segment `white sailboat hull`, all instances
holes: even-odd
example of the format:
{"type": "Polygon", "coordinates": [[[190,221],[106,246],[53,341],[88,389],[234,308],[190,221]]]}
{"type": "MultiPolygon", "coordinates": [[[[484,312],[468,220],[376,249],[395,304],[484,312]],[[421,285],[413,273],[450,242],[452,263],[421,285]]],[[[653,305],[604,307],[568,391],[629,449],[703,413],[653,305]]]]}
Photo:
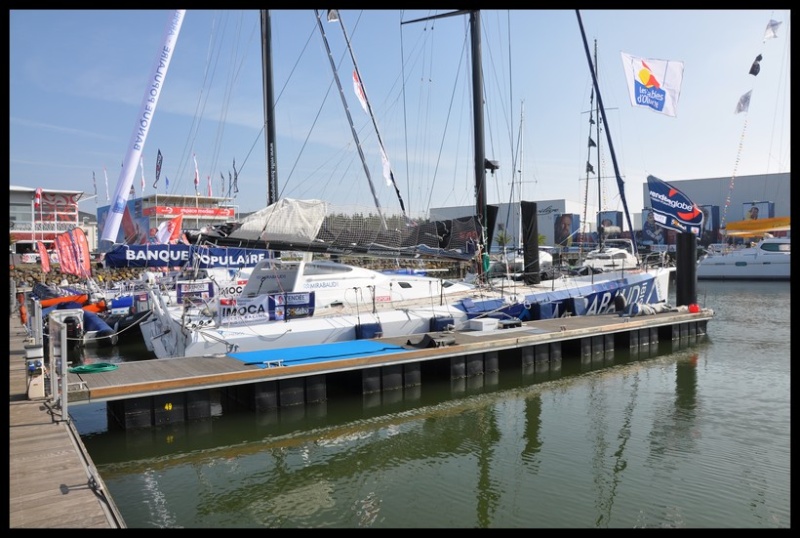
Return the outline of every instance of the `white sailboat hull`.
{"type": "Polygon", "coordinates": [[[442,330],[447,326],[460,330],[469,328],[470,320],[482,317],[505,319],[535,320],[573,315],[594,315],[616,312],[616,297],[621,296],[626,304],[663,304],[668,298],[670,276],[675,268],[660,268],[647,271],[642,270],[565,278],[531,286],[515,284],[506,288],[492,289],[475,289],[448,296],[445,301],[432,297],[409,302],[403,306],[389,305],[347,307],[346,313],[338,313],[332,308],[308,317],[230,324],[219,323],[211,318],[190,318],[157,301],[153,309],[154,316],[140,326],[148,347],[159,358],[223,355],[234,352],[285,348],[355,340],[365,338],[410,336],[442,330]]]}

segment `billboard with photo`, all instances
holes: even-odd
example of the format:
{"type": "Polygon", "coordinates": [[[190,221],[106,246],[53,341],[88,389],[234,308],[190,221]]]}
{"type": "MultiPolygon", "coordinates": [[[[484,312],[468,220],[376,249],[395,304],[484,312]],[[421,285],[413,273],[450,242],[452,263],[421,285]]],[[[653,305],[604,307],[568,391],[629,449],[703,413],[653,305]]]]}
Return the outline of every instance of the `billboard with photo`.
{"type": "Polygon", "coordinates": [[[752,202],[745,202],[742,206],[742,215],[741,220],[754,220],[774,217],[774,202],[766,201],[754,201],[752,202]]]}
{"type": "Polygon", "coordinates": [[[556,215],[554,221],[554,245],[561,247],[569,247],[576,241],[575,237],[580,228],[580,215],[565,213],[556,215]]]}
{"type": "Polygon", "coordinates": [[[656,222],[655,214],[651,208],[645,208],[642,213],[643,222],[640,237],[640,244],[647,246],[662,245],[666,244],[666,230],[656,222]]]}

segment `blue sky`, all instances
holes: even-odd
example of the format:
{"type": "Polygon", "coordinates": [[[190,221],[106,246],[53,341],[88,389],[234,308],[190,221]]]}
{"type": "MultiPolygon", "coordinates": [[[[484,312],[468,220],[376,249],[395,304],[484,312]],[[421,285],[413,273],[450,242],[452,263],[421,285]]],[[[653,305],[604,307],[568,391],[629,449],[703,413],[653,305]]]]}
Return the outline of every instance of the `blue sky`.
{"type": "MultiPolygon", "coordinates": [[[[580,12],[591,50],[597,40],[600,87],[613,143],[631,211],[640,213],[647,174],[668,180],[790,172],[790,14],[788,10],[588,10],[580,12]],[[675,118],[630,105],[620,52],[645,58],[684,61],[684,74],[675,118]],[[748,113],[734,114],[739,97],[753,89],[748,113]],[[763,41],[769,20],[781,21],[777,38],[763,41]],[[756,78],[747,73],[757,54],[764,55],[756,78]]],[[[98,198],[80,203],[85,212],[106,204],[105,166],[112,198],[170,10],[11,10],[10,17],[10,184],[23,186],[82,190],[92,197],[96,178],[98,198]]],[[[598,200],[597,175],[586,179],[591,77],[574,10],[485,11],[481,11],[486,117],[486,157],[498,161],[501,168],[487,178],[488,203],[510,202],[521,193],[524,200],[598,200]]],[[[424,215],[429,208],[475,204],[467,17],[457,16],[426,23],[402,24],[435,12],[390,10],[342,10],[342,19],[403,200],[410,216],[424,215]]],[[[158,193],[194,194],[194,153],[197,158],[202,195],[210,175],[214,196],[227,189],[234,158],[239,174],[235,203],[242,212],[261,209],[267,198],[259,11],[187,11],[143,151],[145,194],[152,194],[157,150],[164,158],[158,193]]],[[[374,206],[373,196],[357,151],[313,10],[276,10],[271,13],[276,109],[278,183],[282,197],[323,199],[338,205],[374,206]]],[[[355,97],[351,78],[353,67],[339,23],[323,25],[378,199],[386,211],[397,211],[397,195],[383,180],[376,131],[355,97]]],[[[622,210],[605,137],[601,141],[602,210],[622,210]]],[[[137,164],[133,185],[140,195],[141,171],[137,164]]]]}

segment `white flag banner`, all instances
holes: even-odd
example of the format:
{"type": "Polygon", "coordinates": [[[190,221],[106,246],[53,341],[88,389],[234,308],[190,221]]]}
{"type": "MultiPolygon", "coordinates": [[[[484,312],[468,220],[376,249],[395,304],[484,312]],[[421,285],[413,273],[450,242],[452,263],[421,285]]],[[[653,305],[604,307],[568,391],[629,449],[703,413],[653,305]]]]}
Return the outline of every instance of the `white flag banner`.
{"type": "Polygon", "coordinates": [[[741,96],[737,104],[735,111],[736,114],[743,112],[747,112],[749,108],[750,101],[752,92],[752,90],[748,91],[748,92],[741,96]]]}
{"type": "Polygon", "coordinates": [[[386,186],[392,186],[393,182],[392,179],[391,166],[388,158],[386,154],[383,146],[382,145],[379,147],[381,156],[382,164],[382,172],[386,182],[386,186]]]}
{"type": "Polygon", "coordinates": [[[777,38],[777,30],[781,23],[780,21],[770,20],[766,28],[764,37],[764,41],[773,38],[777,38]]]}
{"type": "Polygon", "coordinates": [[[677,116],[677,108],[682,82],[684,67],[684,63],[680,61],[641,58],[622,52],[621,54],[632,106],[649,108],[654,111],[673,117],[677,116]]]}

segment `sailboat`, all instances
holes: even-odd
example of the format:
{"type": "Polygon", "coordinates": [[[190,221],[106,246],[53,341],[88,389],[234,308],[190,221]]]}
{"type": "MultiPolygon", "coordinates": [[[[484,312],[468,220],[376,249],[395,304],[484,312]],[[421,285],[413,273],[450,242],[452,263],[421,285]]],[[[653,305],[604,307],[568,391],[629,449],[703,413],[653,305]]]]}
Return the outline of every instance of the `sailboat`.
{"type": "MultiPolygon", "coordinates": [[[[357,341],[362,339],[416,335],[431,332],[471,329],[476,320],[486,320],[486,326],[571,315],[608,314],[632,304],[664,304],[668,296],[669,279],[674,268],[636,269],[606,272],[601,275],[567,276],[542,283],[539,272],[525,272],[522,280],[495,285],[481,273],[475,283],[440,281],[434,278],[411,275],[377,276],[364,269],[331,262],[298,263],[291,265],[275,260],[263,260],[255,269],[239,299],[194,302],[177,312],[154,295],[153,317],[140,326],[156,357],[213,356],[238,352],[357,341]],[[327,287],[344,289],[342,275],[362,275],[349,286],[350,295],[322,293],[327,287]],[[314,280],[305,271],[310,268],[317,272],[314,280]]],[[[336,254],[443,256],[452,259],[477,259],[485,274],[484,257],[488,250],[482,230],[487,222],[485,174],[487,162],[484,156],[482,86],[480,47],[480,13],[476,10],[449,12],[438,17],[466,14],[470,17],[472,48],[472,75],[475,148],[476,216],[444,222],[429,222],[415,227],[397,224],[402,233],[367,233],[355,224],[376,224],[387,219],[342,217],[337,222],[324,201],[279,199],[249,219],[207,231],[207,237],[233,244],[285,250],[306,250],[336,254]]],[[[536,203],[520,201],[524,232],[523,258],[526,267],[537,265],[536,203]]]]}

